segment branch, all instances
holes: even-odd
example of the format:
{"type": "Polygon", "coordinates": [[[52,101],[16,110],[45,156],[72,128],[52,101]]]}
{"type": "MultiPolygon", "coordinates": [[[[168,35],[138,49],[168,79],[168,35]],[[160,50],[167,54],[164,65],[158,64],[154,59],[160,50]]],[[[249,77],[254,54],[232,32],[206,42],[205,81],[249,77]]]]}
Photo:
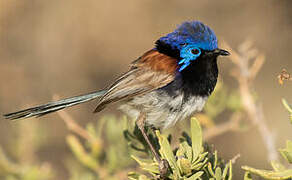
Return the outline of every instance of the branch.
{"type": "MultiPolygon", "coordinates": [[[[92,141],[92,137],[89,135],[87,131],[78,124],[75,121],[66,111],[57,111],[58,115],[63,119],[67,127],[70,131],[74,132],[85,139],[89,141],[92,141]]],[[[57,100],[59,96],[57,95],[53,95],[53,100],[57,100]]]]}
{"type": "Polygon", "coordinates": [[[206,129],[203,134],[204,134],[204,139],[207,140],[225,133],[229,131],[235,130],[239,129],[239,122],[242,116],[242,114],[238,112],[237,113],[233,113],[229,121],[225,122],[210,128],[206,129]]]}
{"type": "Polygon", "coordinates": [[[247,41],[243,43],[239,49],[239,53],[231,49],[228,44],[224,43],[225,47],[231,51],[231,55],[230,58],[235,65],[234,69],[231,71],[234,78],[238,81],[240,94],[243,107],[252,123],[256,126],[261,135],[267,149],[268,153],[268,160],[278,160],[278,154],[275,145],[275,141],[272,133],[269,129],[265,121],[265,119],[261,105],[257,104],[254,100],[251,90],[251,82],[253,81],[259,70],[262,66],[265,60],[263,55],[258,55],[257,50],[251,49],[251,45],[252,45],[251,41],[247,41]],[[252,59],[254,61],[252,65],[249,64],[252,59]]]}

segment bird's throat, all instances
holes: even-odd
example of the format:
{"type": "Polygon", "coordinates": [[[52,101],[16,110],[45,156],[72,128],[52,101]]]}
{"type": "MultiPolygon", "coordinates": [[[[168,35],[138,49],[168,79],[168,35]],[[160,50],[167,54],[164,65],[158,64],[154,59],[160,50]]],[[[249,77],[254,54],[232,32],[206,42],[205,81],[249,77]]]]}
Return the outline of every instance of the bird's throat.
{"type": "MultiPolygon", "coordinates": [[[[179,72],[181,77],[180,79],[182,88],[186,96],[209,96],[213,91],[217,82],[218,73],[217,58],[216,56],[212,57],[200,57],[192,62],[188,67],[183,70],[184,71],[179,72]]],[[[178,60],[177,61],[181,60],[180,54],[179,50],[174,48],[170,45],[165,43],[162,41],[158,40],[156,43],[156,48],[159,52],[174,58],[178,60]]]]}
{"type": "Polygon", "coordinates": [[[204,59],[200,58],[192,62],[192,64],[181,72],[182,84],[182,88],[184,92],[186,95],[199,96],[209,96],[213,91],[216,85],[218,76],[218,69],[216,57],[213,58],[215,59],[204,59]]]}

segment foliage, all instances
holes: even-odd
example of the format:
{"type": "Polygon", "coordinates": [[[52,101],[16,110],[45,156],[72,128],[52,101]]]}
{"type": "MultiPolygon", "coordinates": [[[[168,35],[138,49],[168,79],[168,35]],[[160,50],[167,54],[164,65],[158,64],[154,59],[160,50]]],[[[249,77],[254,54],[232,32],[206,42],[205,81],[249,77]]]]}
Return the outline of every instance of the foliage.
{"type": "MultiPolygon", "coordinates": [[[[70,180],[95,180],[102,179],[115,180],[128,178],[134,180],[144,180],[157,178],[159,173],[158,164],[152,156],[146,143],[137,127],[133,128],[134,126],[125,118],[118,118],[111,116],[105,116],[94,124],[90,123],[86,125],[86,128],[79,127],[75,129],[71,127],[71,133],[67,135],[66,140],[72,152],[73,156],[66,159],[67,168],[70,174],[70,180]],[[136,169],[136,161],[141,168],[136,169]],[[107,142],[112,142],[108,146],[107,142]],[[124,135],[125,138],[120,138],[124,135]]],[[[217,151],[212,149],[205,143],[203,143],[203,133],[200,124],[196,118],[191,119],[190,133],[183,132],[178,144],[173,143],[170,135],[161,135],[158,130],[154,131],[147,129],[151,141],[162,157],[168,161],[170,165],[170,170],[167,175],[168,179],[180,180],[181,179],[191,180],[195,179],[210,180],[232,180],[232,167],[233,159],[226,163],[219,157],[217,151]]],[[[18,154],[27,154],[28,156],[41,147],[39,132],[43,130],[33,120],[27,128],[25,125],[20,124],[20,133],[29,131],[37,135],[31,137],[19,138],[18,143],[22,144],[28,140],[26,138],[34,139],[30,149],[20,148],[16,154],[11,161],[4,152],[0,147],[0,178],[10,180],[30,180],[39,179],[46,180],[53,179],[54,175],[53,171],[47,163],[39,163],[38,161],[28,162],[24,161],[18,154]]],[[[287,179],[292,178],[292,170],[287,168],[281,163],[273,160],[271,163],[273,170],[261,170],[246,166],[241,167],[246,171],[244,178],[246,180],[251,180],[253,176],[257,175],[265,179],[287,179]]],[[[221,86],[216,90],[217,97],[212,99],[206,107],[216,108],[216,102],[221,102],[220,98],[228,99],[235,95],[228,95],[219,91],[227,91],[221,86]]],[[[286,147],[279,150],[284,159],[291,164],[292,158],[292,141],[287,141],[286,147]]],[[[218,112],[207,110],[206,115],[210,120],[213,112],[218,116],[223,110],[219,110],[218,112]]],[[[289,113],[291,108],[286,101],[282,101],[289,113]]],[[[237,110],[242,111],[239,104],[232,110],[237,110]]],[[[235,98],[236,105],[240,102],[235,98]]],[[[217,103],[221,106],[226,102],[217,103]]],[[[66,126],[79,126],[70,124],[66,126]]],[[[62,117],[69,119],[73,117],[62,117]]],[[[225,103],[224,107],[229,107],[225,103]]],[[[75,122],[72,118],[70,121],[75,122]]]]}
{"type": "Polygon", "coordinates": [[[105,116],[97,122],[95,126],[91,123],[86,126],[86,131],[89,135],[89,137],[84,143],[76,137],[76,133],[68,135],[66,139],[68,144],[70,147],[76,160],[72,159],[68,160],[67,166],[71,175],[71,180],[88,179],[109,179],[113,180],[117,179],[124,179],[120,176],[125,176],[126,178],[126,173],[123,173],[124,170],[130,167],[134,162],[130,160],[126,141],[122,138],[124,129],[126,129],[127,125],[127,119],[118,119],[112,116],[105,116]],[[107,146],[106,142],[111,142],[111,144],[107,146]]]}
{"type": "Polygon", "coordinates": [[[49,164],[47,163],[41,163],[36,159],[34,154],[36,150],[42,146],[42,136],[40,132],[42,129],[36,121],[32,121],[28,127],[27,124],[20,123],[16,126],[18,130],[18,137],[16,141],[13,141],[12,147],[14,148],[8,153],[4,152],[4,150],[0,145],[0,179],[11,180],[48,180],[54,178],[54,173],[49,164]],[[8,157],[7,153],[13,156],[12,157],[8,157]],[[30,134],[26,133],[30,131],[30,134]]]}
{"type": "MultiPolygon", "coordinates": [[[[232,180],[232,165],[231,161],[226,164],[221,160],[217,157],[217,150],[213,153],[209,151],[208,147],[203,147],[202,131],[198,121],[194,117],[191,120],[191,138],[184,132],[183,137],[180,141],[179,147],[174,150],[173,151],[170,145],[170,138],[167,138],[158,131],[156,131],[157,139],[151,139],[157,141],[153,144],[159,144],[159,151],[162,157],[168,161],[170,166],[171,171],[167,174],[167,178],[176,180],[183,179],[189,180],[202,179],[221,180],[225,179],[232,180]]],[[[148,179],[155,179],[159,174],[158,164],[155,160],[138,158],[137,156],[132,155],[133,159],[135,159],[142,169],[148,172],[149,176],[140,173],[134,172],[129,172],[129,178],[133,180],[148,179]]]]}
{"type": "MultiPolygon", "coordinates": [[[[221,132],[211,128],[209,132],[213,132],[211,136],[215,136],[225,132],[225,131],[232,130],[243,130],[244,125],[243,127],[238,121],[242,118],[240,117],[233,118],[234,115],[240,115],[238,114],[242,112],[242,104],[239,95],[237,91],[228,89],[224,84],[221,79],[219,79],[216,86],[215,90],[209,98],[207,103],[206,104],[202,113],[198,113],[194,116],[200,121],[201,125],[207,128],[207,130],[210,128],[214,127],[218,127],[221,125],[217,123],[215,123],[216,121],[223,113],[230,114],[230,118],[229,121],[225,121],[225,123],[222,123],[223,127],[221,132]]],[[[209,134],[205,134],[205,138],[209,138],[209,134]]]]}
{"type": "MultiPolygon", "coordinates": [[[[254,174],[259,176],[265,179],[275,179],[279,180],[283,179],[291,179],[292,177],[292,169],[288,169],[282,164],[280,162],[272,161],[271,164],[273,170],[270,171],[266,170],[261,170],[246,166],[243,166],[242,169],[244,169],[246,172],[245,179],[243,180],[247,180],[252,179],[250,174],[254,174]]],[[[285,149],[281,149],[279,150],[283,158],[285,158],[291,165],[292,163],[292,143],[291,141],[287,141],[287,144],[285,149]]]]}
{"type": "Polygon", "coordinates": [[[282,99],[282,102],[284,106],[290,114],[290,121],[292,124],[292,108],[285,99],[282,99]]]}
{"type": "Polygon", "coordinates": [[[208,116],[211,119],[218,117],[221,113],[225,111],[229,111],[234,112],[242,110],[242,107],[240,99],[238,92],[234,90],[232,91],[225,87],[221,79],[217,83],[215,91],[212,94],[209,99],[204,108],[204,114],[208,116]]]}
{"type": "MultiPolygon", "coordinates": [[[[245,175],[244,180],[251,180],[251,174],[254,174],[259,176],[265,179],[269,179],[270,180],[275,179],[277,180],[292,179],[292,169],[288,169],[281,163],[276,161],[272,161],[271,164],[273,170],[261,170],[246,166],[243,166],[242,169],[244,169],[246,171],[245,175]]],[[[288,140],[286,143],[286,147],[282,149],[279,149],[279,151],[283,158],[290,164],[292,164],[292,142],[288,140]]],[[[285,100],[283,99],[282,101],[284,106],[290,113],[290,120],[292,113],[291,108],[285,100]]]]}
{"type": "MultiPolygon", "coordinates": [[[[172,136],[164,132],[162,136],[158,130],[154,131],[147,127],[147,133],[156,150],[158,150],[162,158],[166,159],[170,165],[170,169],[167,175],[167,179],[182,180],[184,179],[189,180],[199,179],[206,180],[218,180],[222,179],[231,180],[233,175],[232,168],[233,159],[226,163],[219,157],[217,151],[211,148],[205,143],[203,143],[203,135],[204,133],[204,141],[230,130],[242,130],[241,121],[243,118],[243,114],[248,115],[251,123],[259,128],[259,132],[264,136],[271,136],[270,132],[261,133],[261,127],[265,126],[261,109],[256,101],[256,94],[250,90],[250,83],[254,78],[263,61],[263,56],[256,57],[257,63],[251,67],[251,76],[245,81],[239,81],[239,88],[236,90],[228,90],[220,79],[215,90],[204,109],[204,113],[197,114],[198,122],[196,118],[191,119],[189,133],[183,132],[181,137],[175,128],[169,134],[176,134],[177,139],[180,136],[179,143],[172,139],[172,136]],[[228,114],[228,120],[219,123],[215,121],[224,113],[225,120],[228,114]],[[203,133],[200,123],[205,128],[203,133]]],[[[119,118],[108,115],[100,119],[95,123],[88,123],[85,128],[78,125],[75,120],[64,111],[59,112],[59,114],[66,124],[70,132],[66,137],[66,142],[72,153],[64,159],[69,175],[69,180],[97,180],[101,179],[110,180],[128,179],[137,180],[142,180],[157,179],[159,174],[158,164],[152,155],[139,129],[132,123],[125,118],[119,118]]],[[[55,173],[46,162],[42,163],[35,157],[35,153],[43,144],[43,129],[34,121],[24,121],[28,123],[19,124],[19,134],[17,139],[10,149],[6,147],[7,153],[0,147],[0,179],[13,180],[48,180],[56,178],[55,173]],[[23,144],[27,144],[31,141],[30,146],[23,146],[23,144]]],[[[253,176],[258,176],[265,179],[292,179],[292,171],[279,161],[271,161],[272,170],[261,170],[246,166],[241,167],[245,171],[244,180],[252,180],[253,176]]],[[[292,141],[287,141],[286,147],[279,150],[281,155],[290,165],[292,161],[292,141]]],[[[284,98],[282,101],[290,116],[291,124],[292,122],[292,109],[284,98]]],[[[273,143],[271,138],[264,138],[269,140],[265,144],[273,143]]],[[[239,52],[235,58],[241,59],[239,52]]],[[[238,69],[236,78],[240,76],[238,69]]],[[[247,43],[247,48],[251,45],[247,43]]],[[[245,50],[242,50],[244,55],[245,50]]]]}

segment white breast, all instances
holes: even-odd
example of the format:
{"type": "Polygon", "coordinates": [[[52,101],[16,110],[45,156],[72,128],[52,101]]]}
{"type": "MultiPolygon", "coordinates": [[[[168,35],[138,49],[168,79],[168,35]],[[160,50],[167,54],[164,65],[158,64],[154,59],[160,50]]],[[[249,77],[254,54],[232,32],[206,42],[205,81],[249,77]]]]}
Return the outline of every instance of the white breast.
{"type": "Polygon", "coordinates": [[[194,113],[202,110],[207,99],[207,97],[195,96],[184,99],[184,94],[177,92],[177,96],[170,96],[166,93],[159,91],[153,91],[142,96],[138,96],[126,102],[118,108],[121,110],[132,118],[137,118],[141,110],[146,113],[146,123],[155,127],[165,129],[170,127],[174,125],[178,121],[189,117],[194,113]]]}

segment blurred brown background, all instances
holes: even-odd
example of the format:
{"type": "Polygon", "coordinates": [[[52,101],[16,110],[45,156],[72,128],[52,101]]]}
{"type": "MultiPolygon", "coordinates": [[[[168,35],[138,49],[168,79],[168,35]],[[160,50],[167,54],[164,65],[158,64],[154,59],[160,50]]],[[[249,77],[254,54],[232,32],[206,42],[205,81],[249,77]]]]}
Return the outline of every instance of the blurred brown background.
{"type": "MultiPolygon", "coordinates": [[[[285,97],[291,104],[292,100],[292,83],[287,82],[281,87],[277,82],[277,76],[284,67],[291,73],[292,69],[291,53],[292,47],[292,0],[261,0],[255,1],[237,0],[205,1],[191,0],[126,0],[122,1],[106,0],[46,0],[0,0],[0,99],[0,110],[1,114],[25,108],[29,106],[46,102],[51,100],[54,93],[63,97],[67,97],[84,93],[102,88],[110,83],[114,78],[127,69],[128,63],[134,60],[147,50],[153,47],[153,43],[161,36],[172,31],[177,25],[186,20],[200,20],[210,26],[217,34],[219,41],[225,40],[235,49],[245,40],[251,38],[256,48],[266,55],[266,62],[258,76],[254,87],[257,92],[258,99],[262,102],[268,125],[274,133],[278,147],[284,147],[285,139],[291,139],[292,135],[291,127],[288,123],[287,113],[281,103],[281,98],[285,97]]],[[[33,121],[39,121],[48,135],[44,139],[44,146],[32,156],[52,164],[60,170],[56,172],[61,179],[66,179],[67,174],[61,159],[70,152],[64,140],[67,130],[64,124],[55,113],[42,118],[16,122],[0,121],[0,143],[4,148],[11,144],[17,133],[17,123],[29,125],[33,121]]],[[[249,165],[259,168],[269,168],[265,148],[256,128],[252,128],[246,133],[228,133],[211,140],[224,159],[229,159],[240,152],[241,157],[235,166],[236,173],[242,173],[240,165],[249,165]]],[[[70,114],[82,124],[92,121],[96,121],[100,115],[92,114],[96,103],[92,102],[69,110],[70,114]]],[[[221,76],[224,82],[231,87],[237,87],[236,82],[229,75],[229,71],[232,65],[226,57],[219,62],[221,76]]],[[[26,132],[28,136],[36,132],[26,132]]],[[[22,146],[31,146],[28,142],[22,146]]]]}

